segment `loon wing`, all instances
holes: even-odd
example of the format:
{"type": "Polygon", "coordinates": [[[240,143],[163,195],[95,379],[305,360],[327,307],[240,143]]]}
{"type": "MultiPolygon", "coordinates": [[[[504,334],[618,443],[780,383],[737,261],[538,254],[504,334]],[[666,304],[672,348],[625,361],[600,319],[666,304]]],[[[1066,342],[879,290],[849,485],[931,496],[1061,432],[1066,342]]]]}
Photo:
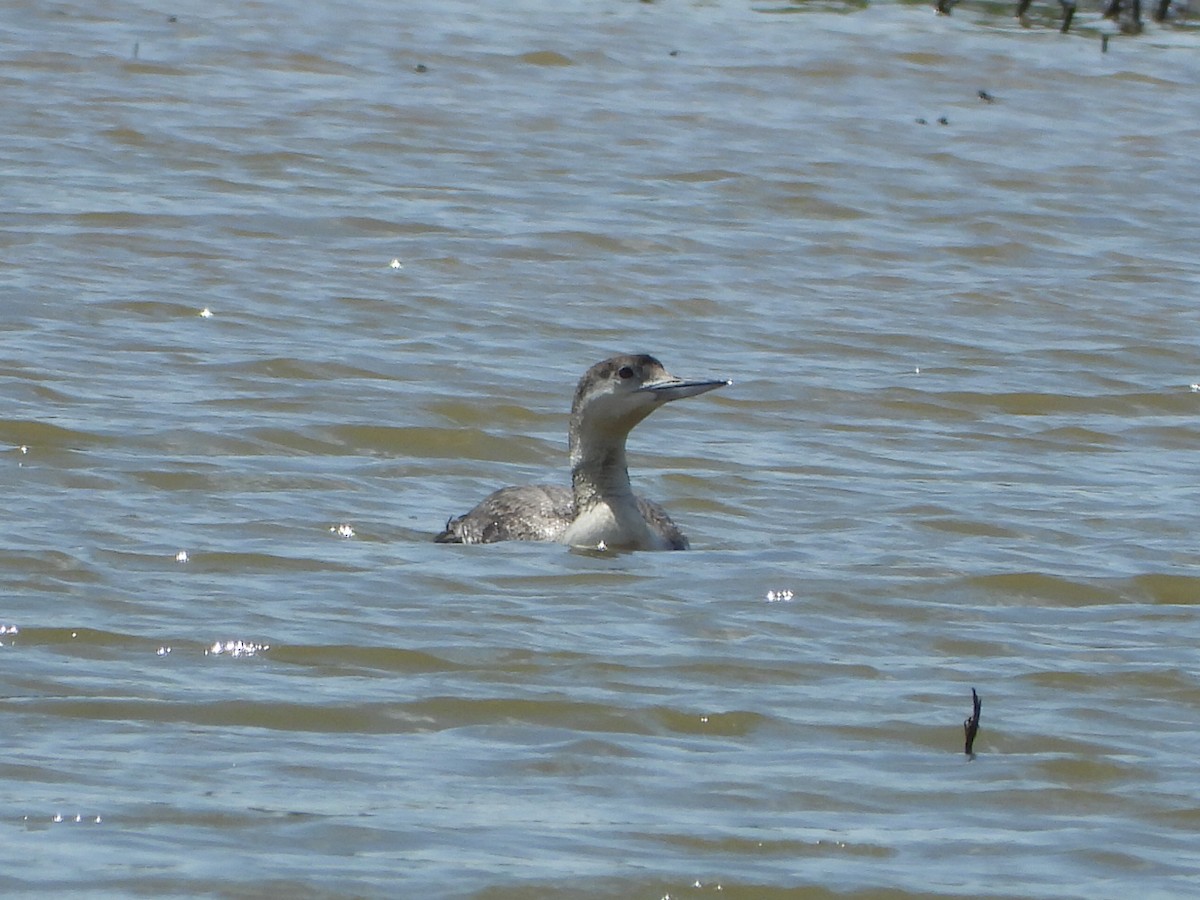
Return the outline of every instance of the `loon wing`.
{"type": "Polygon", "coordinates": [[[689,550],[689,541],[662,507],[655,502],[638,496],[637,501],[640,512],[652,529],[660,534],[670,543],[673,550],[689,550]]]}
{"type": "Polygon", "coordinates": [[[575,515],[573,496],[569,489],[551,485],[523,485],[502,488],[492,493],[466,514],[451,518],[442,532],[435,537],[435,542],[474,544],[516,540],[531,541],[555,541],[573,520],[575,515]]]}

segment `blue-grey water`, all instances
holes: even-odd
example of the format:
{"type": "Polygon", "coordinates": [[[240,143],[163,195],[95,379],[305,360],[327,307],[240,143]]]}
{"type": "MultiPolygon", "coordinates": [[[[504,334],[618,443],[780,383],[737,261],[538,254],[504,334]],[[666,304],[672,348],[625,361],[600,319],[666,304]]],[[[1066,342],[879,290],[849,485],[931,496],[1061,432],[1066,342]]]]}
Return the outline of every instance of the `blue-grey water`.
{"type": "Polygon", "coordinates": [[[1200,32],[1185,22],[1119,36],[1087,7],[1064,37],[1047,3],[1023,29],[1005,5],[964,4],[943,18],[924,5],[661,0],[241,2],[24,1],[0,11],[0,229],[0,893],[7,895],[474,898],[1183,897],[1200,893],[1200,423],[1200,32]],[[658,412],[631,436],[633,479],[690,533],[691,553],[578,554],[556,545],[443,546],[430,540],[443,523],[501,484],[566,479],[565,415],[577,376],[597,359],[650,351],[681,376],[733,378],[733,387],[658,412]],[[972,687],[984,701],[974,760],[962,752],[972,687]]]}

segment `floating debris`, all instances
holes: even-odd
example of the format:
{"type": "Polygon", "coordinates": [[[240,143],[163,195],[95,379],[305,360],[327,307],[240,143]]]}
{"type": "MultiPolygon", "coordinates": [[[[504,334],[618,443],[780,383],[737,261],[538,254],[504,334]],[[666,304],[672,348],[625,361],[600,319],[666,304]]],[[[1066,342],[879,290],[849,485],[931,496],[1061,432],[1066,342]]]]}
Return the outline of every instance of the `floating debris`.
{"type": "MultiPolygon", "coordinates": [[[[1141,0],[1107,0],[1102,15],[1103,19],[1115,21],[1117,30],[1122,34],[1131,35],[1141,34],[1144,29],[1141,0]]],[[[1187,13],[1187,2],[1175,3],[1170,0],[1155,0],[1151,7],[1150,18],[1160,23],[1172,18],[1182,22],[1187,13]]],[[[1070,29],[1077,6],[1077,0],[1059,0],[1064,15],[1059,29],[1060,33],[1066,34],[1070,29]]],[[[1033,0],[1018,0],[1014,15],[1024,27],[1029,25],[1027,14],[1033,0]]],[[[1101,51],[1107,53],[1110,34],[1101,34],[1101,51]]]]}
{"type": "Polygon", "coordinates": [[[769,603],[784,602],[789,602],[793,600],[794,595],[793,591],[785,588],[780,590],[769,590],[766,595],[766,600],[769,603]]]}
{"type": "Polygon", "coordinates": [[[199,312],[199,316],[203,318],[211,318],[214,314],[209,307],[205,307],[199,312]]]}
{"type": "Polygon", "coordinates": [[[164,657],[168,655],[172,652],[172,648],[167,646],[160,646],[156,651],[156,655],[160,657],[164,657]]]}
{"type": "Polygon", "coordinates": [[[178,563],[187,563],[190,558],[186,550],[179,550],[174,557],[174,561],[178,563]]]}
{"type": "Polygon", "coordinates": [[[972,687],[973,714],[964,721],[965,746],[963,752],[968,756],[974,759],[973,745],[978,731],[981,712],[981,701],[975,689],[972,687]]]}
{"type": "Polygon", "coordinates": [[[393,269],[401,269],[404,267],[401,263],[397,258],[393,258],[389,264],[389,267],[393,269]]]}
{"type": "Polygon", "coordinates": [[[329,530],[332,533],[344,538],[351,538],[355,536],[355,532],[352,526],[346,522],[335,526],[331,526],[329,530]]]}

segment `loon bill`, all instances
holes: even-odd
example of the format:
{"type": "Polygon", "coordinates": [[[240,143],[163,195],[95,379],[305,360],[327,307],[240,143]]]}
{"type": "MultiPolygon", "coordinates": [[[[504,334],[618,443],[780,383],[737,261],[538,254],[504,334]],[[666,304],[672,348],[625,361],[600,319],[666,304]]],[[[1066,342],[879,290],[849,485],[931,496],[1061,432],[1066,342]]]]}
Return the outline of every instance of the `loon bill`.
{"type": "Polygon", "coordinates": [[[688,540],[660,505],[633,494],[627,470],[626,439],[636,425],[667,402],[699,395],[732,383],[728,380],[686,381],[669,374],[658,360],[648,355],[620,355],[593,365],[580,379],[573,399],[569,428],[571,488],[552,485],[510,486],[497,490],[464,515],[452,518],[434,540],[441,543],[487,543],[512,540],[554,541],[580,548],[622,550],[688,550],[688,540]]]}

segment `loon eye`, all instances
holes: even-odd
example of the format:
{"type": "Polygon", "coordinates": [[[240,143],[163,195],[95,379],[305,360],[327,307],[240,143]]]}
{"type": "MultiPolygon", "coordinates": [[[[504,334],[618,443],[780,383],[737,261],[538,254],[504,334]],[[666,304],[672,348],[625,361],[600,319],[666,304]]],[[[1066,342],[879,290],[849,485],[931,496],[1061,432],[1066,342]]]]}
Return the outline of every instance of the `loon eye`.
{"type": "Polygon", "coordinates": [[[622,366],[618,371],[618,376],[623,380],[627,380],[634,377],[634,370],[629,366],[622,366]]]}

